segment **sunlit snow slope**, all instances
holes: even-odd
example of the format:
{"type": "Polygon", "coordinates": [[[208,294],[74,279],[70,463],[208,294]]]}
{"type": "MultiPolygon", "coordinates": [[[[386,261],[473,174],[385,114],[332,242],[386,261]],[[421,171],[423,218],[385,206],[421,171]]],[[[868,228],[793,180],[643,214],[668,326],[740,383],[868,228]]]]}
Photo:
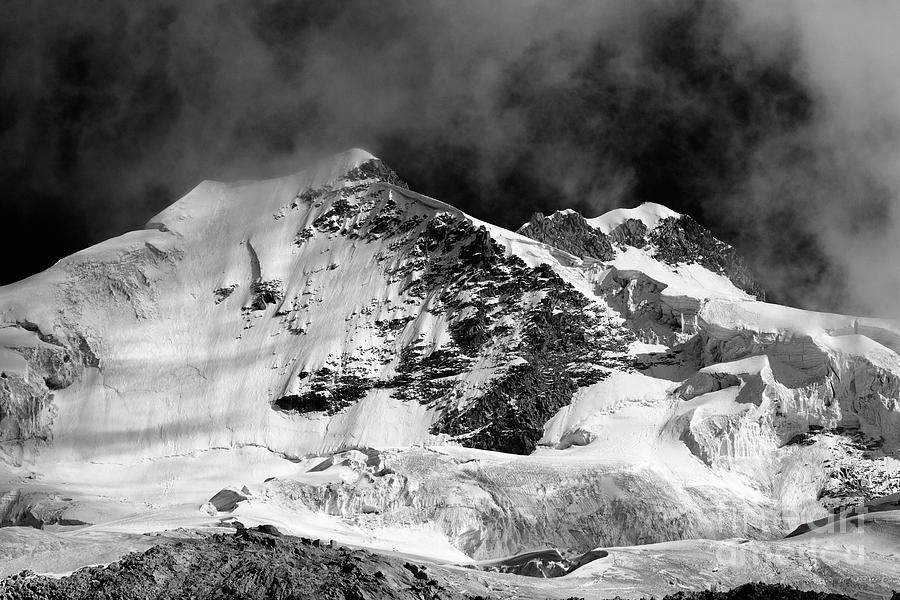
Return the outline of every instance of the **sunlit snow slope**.
{"type": "MultiPolygon", "coordinates": [[[[691,539],[754,538],[767,545],[805,523],[900,490],[900,325],[887,321],[814,313],[767,304],[739,254],[688,217],[653,203],[588,219],[572,211],[534,216],[517,234],[479,221],[446,204],[410,191],[391,169],[363,150],[351,150],[286,178],[229,184],[206,181],[137,230],[65,258],[48,270],[0,291],[0,521],[58,529],[77,547],[88,532],[117,536],[240,520],[274,522],[288,531],[462,563],[551,547],[571,552],[691,539]],[[204,503],[220,488],[246,486],[238,505],[224,512],[204,503]]],[[[885,587],[900,576],[874,572],[885,587]]],[[[599,566],[591,585],[604,590],[599,566]]],[[[827,574],[809,585],[830,585],[827,574]]]]}

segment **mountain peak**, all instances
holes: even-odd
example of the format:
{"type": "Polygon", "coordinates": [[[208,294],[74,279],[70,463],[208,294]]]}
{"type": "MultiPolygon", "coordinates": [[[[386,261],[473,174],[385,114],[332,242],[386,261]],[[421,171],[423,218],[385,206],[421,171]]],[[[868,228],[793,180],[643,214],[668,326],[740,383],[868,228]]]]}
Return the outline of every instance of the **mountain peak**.
{"type": "Polygon", "coordinates": [[[322,157],[307,165],[300,171],[288,177],[301,178],[301,183],[310,188],[321,187],[334,184],[339,180],[348,176],[367,163],[377,163],[384,166],[384,171],[390,171],[385,164],[376,156],[364,149],[355,147],[333,155],[322,157]]]}
{"type": "Polygon", "coordinates": [[[317,164],[317,169],[322,168],[330,169],[332,175],[331,179],[335,179],[349,172],[370,161],[380,161],[380,159],[364,149],[360,148],[352,148],[321,160],[317,164]]]}
{"type": "Polygon", "coordinates": [[[637,207],[629,209],[625,208],[615,209],[594,218],[586,219],[587,223],[607,235],[619,226],[629,220],[636,220],[641,222],[649,229],[653,229],[661,221],[667,218],[678,218],[683,215],[661,204],[650,202],[645,202],[637,207]]]}
{"type": "Polygon", "coordinates": [[[612,264],[617,268],[642,270],[647,268],[646,258],[663,267],[661,273],[677,271],[677,265],[695,264],[730,281],[738,289],[760,299],[764,298],[764,292],[752,277],[745,261],[733,247],[719,240],[689,216],[683,215],[657,203],[645,202],[637,207],[615,209],[597,217],[587,219],[573,209],[565,209],[548,216],[538,213],[519,229],[518,233],[583,258],[590,258],[612,264]]]}
{"type": "Polygon", "coordinates": [[[229,182],[206,180],[199,184],[187,194],[149,220],[145,228],[166,230],[174,228],[181,233],[185,222],[206,223],[215,218],[227,218],[239,223],[245,223],[252,219],[266,204],[275,211],[285,198],[300,194],[304,191],[334,186],[343,181],[348,183],[366,180],[378,180],[407,187],[392,170],[373,154],[361,148],[352,148],[345,151],[316,160],[296,173],[267,180],[256,180],[229,182]]]}

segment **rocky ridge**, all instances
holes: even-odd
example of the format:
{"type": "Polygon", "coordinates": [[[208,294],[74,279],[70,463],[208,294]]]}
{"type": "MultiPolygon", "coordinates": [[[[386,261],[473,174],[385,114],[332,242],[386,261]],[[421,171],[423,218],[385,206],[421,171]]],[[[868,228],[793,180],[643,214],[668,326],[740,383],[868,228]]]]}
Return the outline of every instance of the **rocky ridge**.
{"type": "Polygon", "coordinates": [[[263,526],[253,530],[243,529],[232,535],[224,534],[156,546],[141,554],[132,554],[106,567],[89,567],[64,578],[35,577],[24,574],[8,577],[0,583],[0,597],[10,600],[89,599],[125,599],[138,598],[205,599],[221,598],[273,600],[309,598],[336,599],[463,599],[468,597],[434,578],[427,568],[404,561],[306,539],[282,537],[276,528],[263,526]]]}
{"type": "MultiPolygon", "coordinates": [[[[383,247],[374,257],[387,283],[397,287],[401,300],[392,303],[393,318],[371,322],[386,344],[366,348],[386,358],[395,340],[401,339],[424,314],[446,321],[449,338],[444,344],[427,344],[416,338],[402,347],[392,376],[371,377],[371,366],[346,355],[312,372],[300,372],[297,390],[276,399],[273,406],[281,411],[337,413],[360,400],[372,389],[386,389],[393,398],[422,403],[445,410],[431,430],[436,434],[446,434],[470,447],[522,454],[533,451],[542,434],[542,424],[557,410],[569,402],[575,389],[601,380],[634,337],[629,331],[613,324],[609,313],[598,308],[545,264],[530,266],[500,246],[485,228],[454,212],[424,212],[416,210],[417,199],[404,193],[405,187],[397,175],[377,159],[362,164],[328,185],[303,191],[279,216],[306,206],[319,214],[294,242],[300,247],[317,238],[343,238],[383,247]],[[492,370],[491,380],[472,385],[465,378],[475,367],[492,370]],[[460,406],[453,400],[467,398],[460,406]]],[[[271,304],[293,334],[305,335],[305,324],[301,323],[305,300],[284,298],[278,282],[256,282],[249,310],[258,311],[271,304]]]]}
{"type": "Polygon", "coordinates": [[[631,247],[648,250],[654,258],[671,266],[695,263],[726,277],[738,287],[760,300],[765,300],[765,292],[754,279],[743,257],[731,246],[715,238],[713,234],[687,215],[663,218],[651,228],[637,218],[627,218],[607,233],[592,225],[581,214],[569,209],[546,216],[539,212],[534,214],[529,222],[518,229],[518,233],[559,248],[577,256],[605,261],[613,260],[617,248],[631,247]]]}
{"type": "MultiPolygon", "coordinates": [[[[506,598],[547,598],[546,591],[523,586],[507,591],[494,591],[498,585],[485,578],[467,577],[465,573],[307,539],[284,536],[273,526],[261,526],[253,529],[240,528],[236,534],[218,534],[156,546],[142,553],[133,553],[105,567],[88,567],[61,578],[44,577],[25,572],[0,580],[0,597],[10,600],[49,600],[59,598],[74,600],[153,598],[206,600],[219,599],[266,599],[403,600],[482,600],[506,598]]],[[[681,592],[665,596],[663,600],[853,600],[846,595],[799,590],[785,585],[747,584],[728,591],[681,592]]],[[[579,600],[575,595],[567,600],[579,600]]]]}

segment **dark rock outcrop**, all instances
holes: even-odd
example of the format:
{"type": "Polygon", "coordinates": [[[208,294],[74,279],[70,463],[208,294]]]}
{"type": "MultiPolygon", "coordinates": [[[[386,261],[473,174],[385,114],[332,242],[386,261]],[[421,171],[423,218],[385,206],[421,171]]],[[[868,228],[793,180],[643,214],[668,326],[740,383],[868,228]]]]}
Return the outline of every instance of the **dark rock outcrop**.
{"type": "Polygon", "coordinates": [[[26,572],[6,578],[0,584],[0,598],[7,600],[47,600],[64,598],[74,600],[153,598],[184,599],[246,599],[250,600],[323,599],[464,600],[467,596],[451,589],[446,583],[435,578],[428,568],[360,550],[341,548],[311,540],[281,536],[274,528],[262,526],[254,529],[239,529],[235,535],[219,535],[157,546],[143,553],[133,553],[106,567],[86,567],[64,578],[42,577],[26,572]]]}
{"type": "Polygon", "coordinates": [[[686,263],[697,263],[716,273],[726,276],[735,286],[762,300],[766,299],[764,291],[754,279],[745,261],[735,248],[715,238],[713,234],[687,215],[681,217],[662,219],[659,223],[649,234],[649,241],[656,247],[655,258],[669,264],[686,263]]]}
{"type": "Polygon", "coordinates": [[[249,308],[256,311],[261,310],[265,310],[268,305],[273,304],[278,305],[283,299],[283,283],[279,280],[272,280],[270,281],[259,281],[254,283],[252,287],[252,299],[249,308]]]}
{"type": "Polygon", "coordinates": [[[235,510],[240,502],[247,500],[247,496],[234,490],[228,489],[222,489],[207,501],[214,506],[218,512],[230,512],[235,510]]]}
{"type": "Polygon", "coordinates": [[[560,211],[548,217],[539,212],[535,213],[528,222],[519,229],[518,233],[568,252],[576,256],[594,258],[601,260],[611,260],[614,256],[614,252],[608,237],[598,230],[590,226],[582,215],[573,211],[560,211]]]}
{"type": "Polygon", "coordinates": [[[505,283],[521,285],[525,289],[545,292],[544,298],[531,309],[518,317],[524,328],[519,343],[509,348],[511,357],[517,358],[503,374],[490,382],[485,390],[466,407],[448,411],[434,427],[435,432],[457,436],[464,445],[484,449],[520,454],[532,453],[542,435],[544,423],[560,408],[570,403],[574,392],[580,387],[593,384],[605,378],[608,372],[605,368],[612,352],[623,349],[632,338],[630,332],[622,328],[613,327],[591,315],[586,298],[565,282],[548,267],[543,265],[534,269],[521,271],[518,277],[505,283]]]}
{"type": "Polygon", "coordinates": [[[628,219],[616,227],[607,235],[592,227],[582,215],[570,210],[564,210],[545,217],[542,213],[535,213],[529,222],[519,228],[518,233],[581,257],[593,258],[605,261],[615,258],[615,245],[639,248],[651,247],[656,259],[671,265],[682,263],[695,263],[730,279],[736,286],[761,300],[765,299],[764,291],[754,279],[745,261],[735,248],[715,238],[712,233],[687,215],[662,219],[652,230],[638,219],[628,219]]]}
{"type": "Polygon", "coordinates": [[[378,159],[372,159],[361,164],[357,167],[347,173],[345,177],[350,180],[363,181],[369,179],[374,179],[397,186],[401,188],[408,189],[408,185],[389,167],[385,163],[378,159]]]}
{"type": "Polygon", "coordinates": [[[681,592],[665,596],[662,600],[854,600],[850,597],[842,594],[812,591],[805,591],[782,584],[749,583],[726,591],[711,591],[681,592]]]}
{"type": "Polygon", "coordinates": [[[373,382],[358,376],[334,372],[326,366],[309,376],[308,390],[298,394],[283,396],[274,401],[274,406],[278,409],[284,411],[292,411],[300,413],[323,412],[333,414],[359,401],[372,386],[373,382]]]}
{"type": "Polygon", "coordinates": [[[637,219],[627,219],[609,233],[609,238],[615,243],[621,245],[626,245],[639,248],[644,246],[647,242],[647,234],[648,228],[643,222],[637,219]]]}
{"type": "MultiPolygon", "coordinates": [[[[630,332],[594,310],[589,300],[546,265],[530,266],[493,239],[488,229],[451,210],[421,213],[420,200],[392,187],[392,178],[377,170],[371,179],[351,172],[338,184],[297,199],[321,209],[322,214],[313,221],[315,235],[340,236],[384,246],[374,257],[388,285],[394,285],[404,301],[390,310],[399,316],[371,322],[383,344],[375,353],[384,365],[399,359],[393,375],[383,378],[374,377],[351,355],[341,357],[289,383],[271,403],[279,411],[336,413],[360,401],[372,388],[388,389],[394,398],[442,407],[452,405],[435,423],[433,432],[448,434],[467,446],[518,453],[531,453],[542,434],[543,424],[561,407],[569,403],[575,390],[604,378],[616,351],[622,351],[633,338],[630,332]],[[400,341],[422,310],[446,319],[450,339],[438,346],[400,341]],[[495,376],[473,389],[464,382],[465,374],[481,358],[488,357],[495,376]],[[462,407],[451,400],[464,394],[473,400],[462,407]],[[371,187],[374,178],[381,187],[371,187]]],[[[574,222],[599,245],[596,252],[607,257],[610,246],[605,237],[578,215],[574,222]]],[[[276,318],[293,319],[295,299],[286,299],[276,318]]]]}

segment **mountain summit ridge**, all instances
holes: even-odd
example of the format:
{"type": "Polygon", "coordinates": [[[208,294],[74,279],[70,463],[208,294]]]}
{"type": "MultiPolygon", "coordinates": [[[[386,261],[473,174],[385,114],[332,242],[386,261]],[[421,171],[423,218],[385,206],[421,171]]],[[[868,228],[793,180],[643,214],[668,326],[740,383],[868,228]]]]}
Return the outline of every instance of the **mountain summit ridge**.
{"type": "Polygon", "coordinates": [[[616,249],[627,246],[650,251],[655,259],[670,265],[696,263],[713,272],[726,277],[737,287],[747,292],[756,299],[765,300],[765,294],[761,286],[755,281],[745,260],[733,247],[719,240],[689,216],[678,213],[660,204],[647,202],[631,209],[623,208],[615,209],[597,217],[587,218],[572,209],[558,211],[546,217],[539,211],[517,231],[522,234],[566,250],[580,256],[611,262],[618,254],[616,249]]]}

